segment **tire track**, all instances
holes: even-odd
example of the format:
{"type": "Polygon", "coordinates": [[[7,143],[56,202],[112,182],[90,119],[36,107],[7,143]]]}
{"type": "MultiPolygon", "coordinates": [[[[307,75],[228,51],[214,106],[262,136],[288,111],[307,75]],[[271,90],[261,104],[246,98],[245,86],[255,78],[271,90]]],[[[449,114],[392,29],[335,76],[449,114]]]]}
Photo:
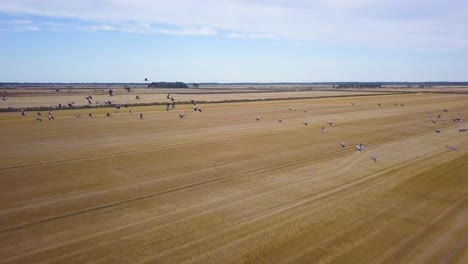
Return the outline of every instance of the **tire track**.
{"type": "MultiPolygon", "coordinates": [[[[101,205],[59,215],[53,217],[7,228],[0,230],[0,234],[11,231],[38,224],[60,219],[71,216],[116,206],[153,197],[198,185],[229,177],[237,176],[246,172],[242,172],[237,174],[220,177],[194,183],[183,186],[145,195],[135,197],[111,203],[101,205]]],[[[280,163],[272,166],[268,166],[247,171],[249,173],[262,172],[263,169],[272,170],[290,167],[302,163],[317,159],[323,159],[333,157],[335,157],[337,153],[345,153],[342,149],[338,149],[331,152],[319,154],[301,158],[291,161],[280,163]]],[[[417,137],[419,135],[413,135],[411,136],[397,136],[390,139],[390,141],[382,141],[373,144],[381,144],[385,143],[387,144],[404,139],[409,139],[417,137]]],[[[346,150],[350,152],[353,151],[350,147],[346,150]]],[[[431,132],[424,132],[420,134],[428,134],[431,132]]]]}
{"type": "MultiPolygon", "coordinates": [[[[409,204],[411,210],[406,209],[403,213],[396,216],[390,220],[386,220],[385,225],[388,226],[401,220],[412,215],[417,215],[419,210],[423,212],[425,208],[430,207],[429,201],[425,201],[417,204],[409,204]]],[[[362,236],[354,240],[353,238],[352,247],[356,247],[365,242],[366,240],[376,236],[385,232],[385,230],[379,229],[375,229],[371,232],[366,234],[366,238],[362,236]]],[[[341,248],[339,252],[334,254],[334,253],[327,255],[327,257],[318,261],[321,263],[329,263],[336,260],[337,258],[346,253],[345,249],[341,248]]],[[[366,223],[363,223],[360,227],[366,226],[366,223]]],[[[362,222],[368,222],[372,223],[372,221],[364,221],[362,222]]],[[[375,252],[376,255],[382,252],[375,252]]],[[[331,243],[333,241],[327,241],[331,243]]],[[[317,248],[321,246],[317,246],[317,248]]]]}
{"type": "MultiPolygon", "coordinates": [[[[314,177],[310,179],[305,181],[301,181],[293,185],[288,185],[284,187],[278,189],[278,188],[268,193],[260,193],[256,195],[250,196],[244,199],[234,201],[230,203],[225,204],[221,207],[214,207],[209,210],[195,215],[191,215],[190,217],[176,222],[176,223],[192,219],[196,217],[205,215],[209,213],[229,206],[234,205],[240,202],[244,202],[252,200],[257,198],[266,196],[279,191],[294,189],[299,185],[316,180],[314,177]]],[[[50,249],[65,245],[70,244],[88,239],[101,235],[110,233],[147,222],[154,220],[163,216],[158,216],[153,218],[147,219],[122,226],[109,230],[93,234],[89,236],[83,237],[69,241],[53,247],[34,251],[29,251],[26,255],[35,254],[45,250],[50,250],[50,249]]],[[[239,172],[235,175],[230,175],[233,176],[245,174],[258,173],[266,168],[270,168],[270,170],[266,170],[263,172],[267,172],[271,170],[271,167],[264,167],[262,168],[239,172]]],[[[368,175],[344,184],[351,184],[356,181],[373,175],[372,173],[368,175]]],[[[191,208],[184,208],[165,215],[164,216],[171,215],[191,208]]],[[[152,231],[157,230],[164,227],[168,225],[167,223],[166,225],[157,227],[148,231],[152,231]]],[[[137,236],[138,234],[134,233],[127,237],[121,237],[124,238],[131,238],[137,236]]],[[[13,259],[18,259],[25,256],[25,255],[19,255],[13,259]]],[[[224,197],[229,198],[236,195],[237,193],[224,197]]],[[[332,190],[335,188],[333,187],[327,190],[328,191],[332,190]]],[[[289,179],[284,179],[284,181],[289,181],[289,179]]],[[[198,207],[201,205],[196,205],[193,207],[198,207]]],[[[213,202],[211,200],[208,204],[213,202]]],[[[346,160],[344,163],[348,162],[346,160]]],[[[240,194],[245,192],[241,192],[240,194]]]]}
{"type": "MultiPolygon", "coordinates": [[[[283,169],[291,167],[295,165],[293,162],[291,165],[288,165],[284,163],[284,167],[280,167],[279,169],[283,169]]],[[[268,135],[275,135],[280,133],[265,133],[268,135]]],[[[264,170],[266,171],[261,171],[258,173],[263,173],[271,170],[264,170]]],[[[292,131],[299,131],[303,129],[301,129],[295,129],[292,131]]],[[[296,164],[301,164],[306,162],[306,160],[301,163],[300,162],[296,164]]],[[[355,160],[354,164],[356,164],[358,161],[359,160],[355,160]]],[[[239,172],[239,174],[241,174],[244,172],[239,172]]],[[[199,188],[204,188],[200,186],[199,186],[199,188]]],[[[369,145],[372,147],[373,147],[373,145],[369,145]]],[[[288,132],[283,132],[286,133],[290,133],[288,132]]],[[[244,137],[239,137],[242,138],[246,138],[244,137]]],[[[210,143],[213,141],[209,141],[210,143]]],[[[337,151],[336,151],[337,153],[339,152],[337,151]]],[[[374,145],[377,146],[379,145],[374,145]]],[[[138,152],[137,150],[136,152],[138,152]]],[[[313,162],[313,159],[312,160],[313,162]]]]}
{"type": "Polygon", "coordinates": [[[408,252],[405,250],[397,252],[400,248],[407,248],[417,242],[419,236],[440,223],[458,213],[460,210],[460,208],[465,208],[468,201],[468,195],[465,193],[463,200],[457,201],[453,204],[443,209],[441,213],[430,221],[428,223],[426,226],[420,228],[408,236],[402,239],[398,239],[398,243],[392,243],[397,246],[395,246],[385,251],[384,254],[376,255],[372,260],[373,263],[385,263],[394,262],[390,259],[401,259],[408,252]],[[405,244],[404,246],[400,246],[401,244],[405,244]]]}
{"type": "MultiPolygon", "coordinates": [[[[172,252],[185,249],[186,248],[201,242],[209,240],[228,232],[242,227],[254,222],[257,222],[264,219],[293,210],[316,201],[327,198],[334,197],[341,192],[348,191],[357,190],[361,191],[366,189],[362,185],[368,185],[379,179],[380,176],[388,174],[389,172],[398,170],[412,165],[413,161],[409,161],[393,166],[359,178],[351,182],[343,184],[337,187],[333,187],[318,194],[314,194],[307,197],[302,197],[299,202],[290,203],[289,202],[271,209],[275,209],[267,213],[259,213],[260,216],[242,222],[224,229],[216,233],[169,250],[161,252],[156,255],[149,258],[144,261],[139,261],[144,263],[150,261],[156,257],[161,257],[172,252]]],[[[229,242],[228,245],[237,244],[250,238],[255,236],[259,233],[274,229],[278,226],[285,224],[281,222],[274,225],[258,229],[255,231],[250,233],[239,240],[229,242]]],[[[288,218],[290,221],[294,221],[307,215],[313,212],[307,212],[300,214],[296,214],[292,217],[288,218]]],[[[189,262],[196,262],[197,259],[221,250],[228,247],[225,246],[218,248],[207,253],[189,262]]],[[[349,196],[356,193],[352,193],[347,196],[349,196]]]]}

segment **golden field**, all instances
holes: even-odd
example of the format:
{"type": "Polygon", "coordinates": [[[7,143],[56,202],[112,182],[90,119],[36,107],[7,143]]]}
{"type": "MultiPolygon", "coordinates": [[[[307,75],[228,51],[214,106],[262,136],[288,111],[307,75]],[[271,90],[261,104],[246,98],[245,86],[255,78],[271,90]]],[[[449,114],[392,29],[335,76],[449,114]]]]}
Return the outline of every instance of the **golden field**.
{"type": "Polygon", "coordinates": [[[237,101],[275,99],[332,97],[360,95],[387,94],[401,92],[401,91],[377,91],[315,90],[298,91],[291,89],[274,89],[266,91],[258,90],[253,90],[246,88],[234,88],[230,89],[226,88],[220,89],[150,89],[145,88],[141,89],[134,89],[129,93],[120,88],[112,88],[115,96],[111,96],[106,92],[110,89],[99,89],[95,90],[91,89],[61,89],[60,92],[56,92],[52,89],[0,89],[0,95],[5,95],[7,100],[0,100],[0,109],[5,109],[11,106],[18,109],[31,107],[56,107],[59,103],[65,106],[69,103],[74,102],[74,106],[104,106],[106,101],[110,101],[114,104],[141,104],[164,103],[168,102],[167,97],[168,93],[177,102],[189,102],[192,100],[210,102],[219,102],[237,100],[237,101]],[[92,96],[91,104],[86,100],[85,96],[92,96]],[[140,99],[136,99],[138,95],[140,99]]]}
{"type": "Polygon", "coordinates": [[[47,112],[42,112],[43,122],[35,121],[36,112],[29,112],[22,118],[19,112],[0,113],[0,242],[0,263],[468,263],[468,132],[459,132],[459,128],[468,128],[468,121],[454,122],[450,118],[468,116],[468,95],[426,94],[387,95],[198,105],[204,112],[194,112],[191,105],[177,105],[176,110],[166,111],[164,106],[133,107],[133,114],[123,107],[116,115],[113,108],[54,110],[55,120],[47,121],[47,112]],[[354,146],[360,142],[367,148],[361,153],[354,146]],[[449,150],[446,145],[457,147],[457,151],[449,150]],[[438,120],[434,125],[428,115],[438,120]],[[345,142],[348,147],[342,148],[339,142],[345,142]],[[177,116],[186,113],[184,120],[177,116]]]}

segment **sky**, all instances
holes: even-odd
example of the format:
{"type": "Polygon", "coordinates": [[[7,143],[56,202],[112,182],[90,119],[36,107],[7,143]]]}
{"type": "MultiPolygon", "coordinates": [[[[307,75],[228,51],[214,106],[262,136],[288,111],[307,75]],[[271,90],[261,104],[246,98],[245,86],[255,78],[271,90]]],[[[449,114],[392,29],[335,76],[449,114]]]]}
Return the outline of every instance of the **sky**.
{"type": "Polygon", "coordinates": [[[0,0],[0,82],[143,82],[144,78],[154,81],[213,82],[307,82],[378,81],[468,81],[468,1],[462,0],[214,0],[0,0]]]}

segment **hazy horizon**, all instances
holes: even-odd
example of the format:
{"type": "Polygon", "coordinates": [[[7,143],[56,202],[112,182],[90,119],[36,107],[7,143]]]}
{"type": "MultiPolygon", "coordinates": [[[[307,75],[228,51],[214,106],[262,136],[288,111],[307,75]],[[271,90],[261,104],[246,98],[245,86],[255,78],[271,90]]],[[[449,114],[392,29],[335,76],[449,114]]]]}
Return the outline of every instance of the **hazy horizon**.
{"type": "MultiPolygon", "coordinates": [[[[208,82],[210,81],[202,82],[186,82],[179,80],[175,81],[167,80],[153,80],[156,82],[182,82],[188,84],[200,84],[211,85],[209,84],[218,85],[328,85],[337,84],[356,83],[360,83],[364,84],[369,83],[374,83],[386,85],[411,84],[421,84],[462,85],[468,85],[468,81],[455,81],[457,82],[449,81],[413,81],[415,82],[407,81],[375,81],[371,82],[351,81],[339,81],[335,82],[331,81],[323,82],[318,81],[316,82],[241,82],[208,82]]],[[[145,82],[12,82],[0,81],[0,84],[20,84],[18,85],[37,84],[43,85],[52,84],[99,84],[127,84],[142,85],[146,85],[154,81],[145,82]]]]}

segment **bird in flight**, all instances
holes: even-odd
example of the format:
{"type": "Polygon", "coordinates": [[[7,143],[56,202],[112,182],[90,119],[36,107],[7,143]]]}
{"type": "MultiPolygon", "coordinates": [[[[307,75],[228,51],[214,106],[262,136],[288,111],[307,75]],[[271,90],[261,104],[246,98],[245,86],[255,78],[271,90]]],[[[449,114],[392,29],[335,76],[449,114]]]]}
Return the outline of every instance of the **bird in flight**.
{"type": "Polygon", "coordinates": [[[447,148],[454,151],[458,151],[459,150],[455,147],[450,145],[446,145],[447,148]]]}

